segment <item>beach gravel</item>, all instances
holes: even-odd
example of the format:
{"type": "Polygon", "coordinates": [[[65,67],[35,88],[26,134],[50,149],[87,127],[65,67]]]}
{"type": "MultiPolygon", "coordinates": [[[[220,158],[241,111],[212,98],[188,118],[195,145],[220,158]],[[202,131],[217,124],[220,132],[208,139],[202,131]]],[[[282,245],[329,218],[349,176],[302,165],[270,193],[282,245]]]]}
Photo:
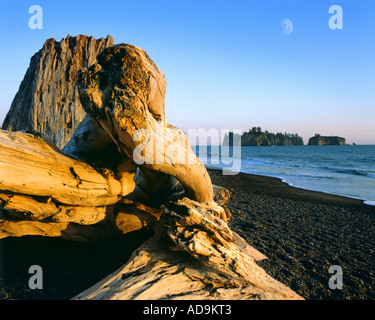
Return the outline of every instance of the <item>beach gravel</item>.
{"type": "Polygon", "coordinates": [[[235,176],[222,176],[221,171],[209,170],[213,183],[228,188],[231,192],[231,198],[227,205],[232,214],[232,218],[229,222],[231,229],[238,233],[251,245],[268,257],[268,259],[258,262],[271,276],[285,284],[306,299],[316,300],[375,299],[375,207],[362,204],[359,200],[325,194],[291,187],[277,179],[241,173],[235,176]],[[329,280],[336,272],[329,273],[330,266],[338,266],[342,268],[343,289],[334,289],[329,288],[329,280]]]}

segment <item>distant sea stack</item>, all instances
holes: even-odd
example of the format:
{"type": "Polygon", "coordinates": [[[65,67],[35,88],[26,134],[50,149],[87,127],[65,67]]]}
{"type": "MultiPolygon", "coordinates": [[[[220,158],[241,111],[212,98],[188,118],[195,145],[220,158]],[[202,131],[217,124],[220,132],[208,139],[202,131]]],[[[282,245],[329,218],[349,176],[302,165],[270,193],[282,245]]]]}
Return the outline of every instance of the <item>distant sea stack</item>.
{"type": "Polygon", "coordinates": [[[266,130],[263,133],[260,127],[254,127],[247,132],[243,133],[242,136],[238,134],[233,134],[233,132],[229,132],[229,134],[226,134],[223,141],[223,145],[235,146],[239,144],[240,140],[242,146],[283,146],[300,145],[304,145],[303,140],[298,134],[282,133],[271,133],[266,130]]]}
{"type": "Polygon", "coordinates": [[[96,62],[96,57],[103,49],[115,45],[112,37],[97,39],[83,35],[79,35],[75,37],[69,35],[58,42],[52,38],[45,42],[43,48],[32,57],[27,71],[2,125],[2,129],[11,131],[26,130],[33,130],[43,133],[61,149],[69,141],[74,131],[86,114],[80,102],[76,80],[77,74],[79,70],[96,62]]]}
{"type": "Polygon", "coordinates": [[[309,145],[346,145],[346,141],[345,138],[340,137],[336,136],[322,136],[318,134],[314,135],[316,136],[310,138],[308,144],[309,145]]]}

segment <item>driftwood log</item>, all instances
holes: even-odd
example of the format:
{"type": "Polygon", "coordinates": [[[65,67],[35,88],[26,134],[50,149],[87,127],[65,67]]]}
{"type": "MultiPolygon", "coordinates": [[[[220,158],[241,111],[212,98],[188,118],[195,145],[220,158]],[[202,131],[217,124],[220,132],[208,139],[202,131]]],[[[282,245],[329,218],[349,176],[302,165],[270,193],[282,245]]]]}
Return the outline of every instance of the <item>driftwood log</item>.
{"type": "Polygon", "coordinates": [[[220,218],[223,210],[220,206],[203,204],[184,198],[165,207],[163,216],[157,226],[155,235],[134,251],[128,262],[123,266],[95,285],[78,295],[74,299],[122,300],[137,299],[143,300],[170,299],[245,299],[268,300],[303,299],[284,285],[267,275],[265,271],[256,264],[257,260],[265,258],[253,250],[246,251],[246,247],[240,248],[234,241],[236,236],[220,218]]]}
{"type": "Polygon", "coordinates": [[[121,179],[115,176],[114,172],[106,168],[102,168],[98,171],[88,164],[76,160],[62,152],[46,139],[41,136],[16,132],[0,131],[0,149],[1,155],[0,164],[0,189],[18,194],[23,194],[48,198],[44,201],[79,206],[104,206],[116,203],[122,197],[133,191],[135,184],[131,173],[126,178],[122,175],[121,179]]]}
{"type": "MultiPolygon", "coordinates": [[[[2,205],[9,217],[26,220],[68,223],[95,224],[107,218],[108,206],[115,204],[123,197],[130,194],[129,198],[133,200],[158,197],[165,200],[184,194],[200,201],[213,201],[213,187],[206,169],[192,151],[184,134],[177,129],[166,124],[164,112],[165,77],[143,50],[129,45],[118,45],[98,56],[109,71],[100,73],[102,77],[100,90],[98,78],[91,73],[103,69],[99,63],[95,64],[88,70],[84,69],[80,76],[78,84],[81,98],[86,110],[91,110],[90,117],[85,117],[62,152],[42,135],[2,131],[0,137],[1,164],[0,171],[0,185],[2,205]],[[146,153],[153,152],[155,146],[162,146],[150,161],[141,165],[134,180],[137,168],[132,152],[138,146],[134,133],[149,129],[147,123],[151,123],[157,127],[151,134],[165,137],[167,142],[175,138],[168,132],[177,132],[181,139],[167,143],[156,139],[145,145],[142,151],[146,153]],[[103,94],[101,90],[111,97],[107,102],[111,105],[123,103],[122,116],[131,120],[123,129],[118,129],[118,133],[107,129],[112,126],[119,128],[119,124],[124,122],[119,118],[117,122],[108,116],[108,107],[103,108],[107,111],[107,119],[100,119],[98,110],[88,108],[103,94]],[[188,155],[178,163],[174,163],[173,155],[168,154],[171,143],[178,152],[188,155]],[[162,163],[152,164],[156,158],[166,159],[162,163]],[[119,93],[121,85],[126,89],[119,93]],[[87,82],[92,86],[86,89],[87,82]],[[187,160],[194,162],[192,166],[187,160]],[[33,175],[29,174],[32,167],[33,175]],[[103,83],[108,84],[104,89],[103,83]]],[[[59,224],[53,234],[60,234],[67,226],[59,224]]],[[[39,230],[45,230],[39,226],[28,230],[28,234],[35,234],[39,230]]]]}
{"type": "Polygon", "coordinates": [[[120,152],[147,168],[175,177],[183,186],[188,197],[201,202],[209,202],[213,200],[213,196],[211,180],[203,164],[195,155],[191,149],[186,135],[180,130],[168,124],[164,112],[164,98],[166,90],[166,82],[163,74],[143,50],[130,45],[116,45],[105,50],[103,54],[99,54],[97,63],[80,73],[78,83],[82,105],[87,113],[95,123],[112,137],[120,152]]]}
{"type": "Polygon", "coordinates": [[[213,185],[206,169],[190,148],[186,135],[180,130],[168,124],[164,112],[164,98],[167,86],[164,76],[144,51],[134,46],[122,44],[105,49],[98,55],[96,63],[80,72],[77,83],[82,104],[87,114],[66,146],[61,151],[44,136],[35,133],[0,131],[0,238],[10,236],[39,235],[59,237],[79,241],[99,241],[146,227],[154,227],[156,234],[135,251],[124,266],[93,287],[79,295],[74,299],[188,299],[192,298],[237,299],[301,299],[293,291],[269,276],[255,262],[266,258],[229,229],[227,222],[231,214],[225,206],[230,197],[229,190],[213,185]]]}

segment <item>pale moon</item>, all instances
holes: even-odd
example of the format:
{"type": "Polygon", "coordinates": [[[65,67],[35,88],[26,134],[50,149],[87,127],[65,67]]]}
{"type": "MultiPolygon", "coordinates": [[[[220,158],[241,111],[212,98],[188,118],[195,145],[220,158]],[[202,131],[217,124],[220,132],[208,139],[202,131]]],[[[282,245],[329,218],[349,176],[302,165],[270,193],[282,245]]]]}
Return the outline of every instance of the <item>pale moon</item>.
{"type": "Polygon", "coordinates": [[[291,20],[286,18],[284,18],[281,22],[280,24],[283,32],[284,34],[289,35],[293,32],[293,24],[291,20]]]}

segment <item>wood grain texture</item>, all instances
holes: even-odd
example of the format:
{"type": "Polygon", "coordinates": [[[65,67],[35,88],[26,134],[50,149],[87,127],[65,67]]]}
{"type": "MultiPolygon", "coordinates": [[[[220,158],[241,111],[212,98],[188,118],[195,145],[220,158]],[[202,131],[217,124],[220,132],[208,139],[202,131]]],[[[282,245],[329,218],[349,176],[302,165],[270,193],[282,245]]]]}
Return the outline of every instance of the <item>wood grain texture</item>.
{"type": "Polygon", "coordinates": [[[47,197],[56,202],[67,205],[86,206],[104,206],[116,203],[121,197],[133,191],[134,183],[125,189],[121,182],[110,169],[103,168],[96,170],[90,165],[74,159],[58,149],[49,141],[41,136],[19,132],[11,132],[0,130],[0,137],[0,186],[0,190],[18,194],[43,197],[47,197]]]}
{"type": "Polygon", "coordinates": [[[175,177],[183,186],[188,197],[201,202],[209,202],[213,200],[212,183],[205,167],[191,149],[186,135],[180,130],[168,124],[164,114],[164,100],[166,85],[164,76],[144,51],[134,46],[121,44],[105,49],[98,57],[98,62],[87,69],[83,69],[78,79],[81,102],[88,115],[111,137],[121,152],[142,166],[175,177]]]}
{"type": "Polygon", "coordinates": [[[219,218],[222,214],[223,209],[216,205],[206,205],[185,198],[164,208],[164,214],[157,225],[155,235],[134,251],[127,263],[95,285],[73,298],[81,300],[114,300],[205,299],[286,300],[298,300],[303,299],[286,286],[272,278],[261,268],[256,263],[257,257],[249,255],[249,251],[243,250],[235,244],[233,235],[224,221],[219,218]]]}

